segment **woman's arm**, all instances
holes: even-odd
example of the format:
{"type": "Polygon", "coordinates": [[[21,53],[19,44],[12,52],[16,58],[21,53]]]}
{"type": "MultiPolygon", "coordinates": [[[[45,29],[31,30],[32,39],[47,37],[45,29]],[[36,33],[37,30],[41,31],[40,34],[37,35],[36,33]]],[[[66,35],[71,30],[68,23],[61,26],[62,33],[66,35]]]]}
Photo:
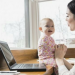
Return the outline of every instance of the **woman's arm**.
{"type": "Polygon", "coordinates": [[[57,58],[55,59],[58,67],[59,67],[63,65],[64,65],[64,63],[63,59],[57,58]]]}
{"type": "Polygon", "coordinates": [[[58,67],[59,66],[64,65],[64,57],[66,53],[67,48],[66,47],[64,44],[58,44],[60,45],[55,45],[55,59],[58,67]]]}
{"type": "Polygon", "coordinates": [[[74,66],[72,65],[67,61],[64,59],[64,63],[68,70],[69,70],[74,66]]]}
{"type": "Polygon", "coordinates": [[[64,59],[64,55],[66,54],[67,48],[65,45],[59,45],[59,48],[56,48],[58,52],[56,53],[58,53],[56,57],[57,57],[56,60],[56,62],[58,66],[65,65],[68,70],[69,70],[74,66],[72,65],[64,59]],[[59,53],[60,53],[60,54],[59,55],[59,53]]]}
{"type": "Polygon", "coordinates": [[[58,68],[59,75],[75,75],[75,64],[72,68],[71,64],[69,64],[65,59],[64,61],[64,57],[66,53],[66,46],[62,44],[60,45],[58,45],[58,48],[56,44],[55,49],[55,58],[58,68]],[[68,71],[68,69],[69,69],[69,70],[68,71]]]}

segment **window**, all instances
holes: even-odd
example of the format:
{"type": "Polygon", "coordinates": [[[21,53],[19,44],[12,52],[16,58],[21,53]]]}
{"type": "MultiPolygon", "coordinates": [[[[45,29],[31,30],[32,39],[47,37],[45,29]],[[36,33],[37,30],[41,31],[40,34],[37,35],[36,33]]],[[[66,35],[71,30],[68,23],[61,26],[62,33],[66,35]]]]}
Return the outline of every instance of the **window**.
{"type": "Polygon", "coordinates": [[[55,33],[51,36],[56,40],[54,41],[58,44],[59,43],[63,43],[67,45],[68,47],[70,43],[72,44],[73,43],[74,45],[75,42],[72,42],[75,41],[75,39],[73,41],[73,37],[74,39],[75,37],[75,31],[73,31],[71,32],[69,28],[65,19],[66,19],[66,11],[67,3],[71,1],[72,0],[52,0],[54,1],[50,0],[52,1],[45,1],[39,2],[39,20],[43,19],[41,18],[46,18],[47,17],[53,19],[55,26],[55,33]]]}
{"type": "Polygon", "coordinates": [[[0,41],[6,41],[9,45],[10,47],[21,48],[29,48],[30,46],[30,26],[29,22],[30,24],[29,19],[29,0],[0,0],[0,41]]]}

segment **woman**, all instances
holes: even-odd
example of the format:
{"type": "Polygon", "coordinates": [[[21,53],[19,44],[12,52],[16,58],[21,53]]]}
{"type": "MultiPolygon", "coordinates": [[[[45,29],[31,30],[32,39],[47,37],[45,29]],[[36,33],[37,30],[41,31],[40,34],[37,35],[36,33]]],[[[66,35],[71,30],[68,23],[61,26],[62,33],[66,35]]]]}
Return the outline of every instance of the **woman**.
{"type": "MultiPolygon", "coordinates": [[[[75,65],[73,66],[68,62],[64,59],[64,57],[66,53],[67,47],[63,44],[58,44],[60,45],[56,45],[55,48],[55,58],[58,68],[59,75],[75,75],[75,65]]],[[[67,21],[69,28],[70,26],[70,30],[73,31],[75,30],[75,1],[73,0],[69,3],[68,3],[67,7],[67,11],[66,15],[67,13],[66,20],[67,21]]],[[[50,75],[50,71],[45,71],[47,72],[43,75],[50,75]]]]}
{"type": "MultiPolygon", "coordinates": [[[[64,57],[66,53],[66,46],[61,44],[62,45],[58,45],[58,48],[56,44],[55,49],[55,59],[58,66],[59,75],[75,75],[75,65],[73,66],[64,59],[64,57]]],[[[70,26],[70,30],[73,31],[75,30],[75,1],[74,0],[70,2],[67,6],[67,11],[66,15],[67,13],[66,20],[67,21],[69,28],[70,26]]]]}

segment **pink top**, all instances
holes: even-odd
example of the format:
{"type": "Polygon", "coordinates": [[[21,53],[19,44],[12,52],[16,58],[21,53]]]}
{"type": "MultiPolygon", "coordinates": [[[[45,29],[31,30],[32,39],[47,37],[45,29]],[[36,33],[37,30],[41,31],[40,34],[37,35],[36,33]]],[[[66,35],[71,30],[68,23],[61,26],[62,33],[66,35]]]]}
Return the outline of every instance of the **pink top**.
{"type": "Polygon", "coordinates": [[[41,36],[38,42],[38,53],[39,59],[54,58],[52,57],[54,57],[52,52],[54,51],[54,47],[55,43],[52,37],[50,36],[44,35],[42,36],[41,36]]]}

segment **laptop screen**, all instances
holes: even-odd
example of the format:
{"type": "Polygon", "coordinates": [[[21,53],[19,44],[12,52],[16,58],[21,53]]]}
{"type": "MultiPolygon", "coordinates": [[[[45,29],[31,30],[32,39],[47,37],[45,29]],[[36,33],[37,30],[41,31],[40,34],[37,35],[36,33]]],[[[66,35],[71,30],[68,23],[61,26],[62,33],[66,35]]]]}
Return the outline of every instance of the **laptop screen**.
{"type": "Polygon", "coordinates": [[[0,40],[0,44],[1,50],[6,61],[9,67],[10,66],[11,66],[15,63],[16,63],[14,58],[12,54],[8,45],[6,42],[1,42],[0,40]]]}

